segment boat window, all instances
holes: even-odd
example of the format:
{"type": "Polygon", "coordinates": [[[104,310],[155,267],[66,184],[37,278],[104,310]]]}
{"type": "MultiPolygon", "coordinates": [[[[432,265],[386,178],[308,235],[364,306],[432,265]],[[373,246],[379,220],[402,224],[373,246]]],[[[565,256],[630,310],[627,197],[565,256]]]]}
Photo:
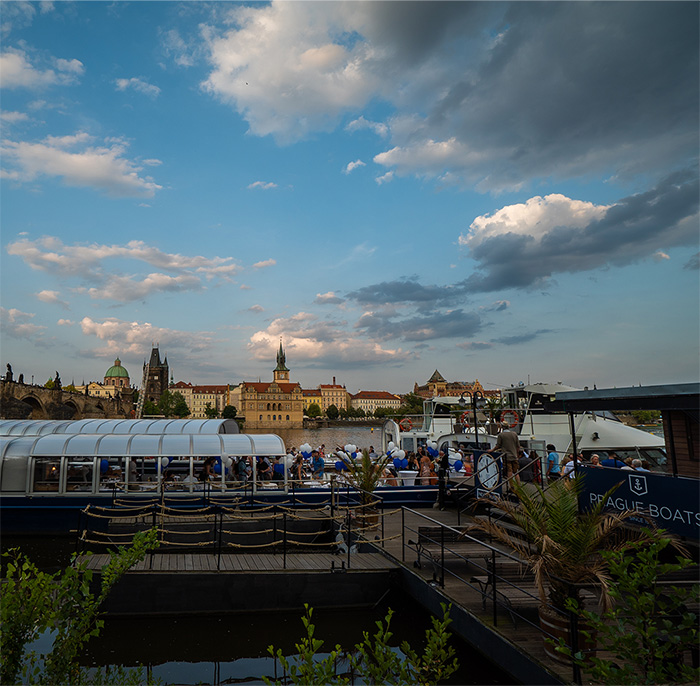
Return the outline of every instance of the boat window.
{"type": "Polygon", "coordinates": [[[614,421],[620,422],[621,420],[610,411],[606,410],[601,411],[596,411],[592,413],[599,417],[614,421]]]}
{"type": "Polygon", "coordinates": [[[66,492],[88,492],[92,491],[94,463],[94,458],[72,457],[66,461],[66,492]]]}
{"type": "Polygon", "coordinates": [[[640,449],[641,459],[646,459],[650,466],[649,468],[653,471],[658,471],[664,473],[670,472],[668,458],[664,451],[660,449],[646,448],[644,449],[640,449]]]}
{"type": "Polygon", "coordinates": [[[32,487],[33,492],[55,492],[59,491],[60,457],[47,458],[43,457],[34,459],[34,469],[32,487]]]}
{"type": "Polygon", "coordinates": [[[107,457],[99,459],[98,463],[99,467],[99,491],[108,491],[116,489],[122,489],[124,486],[126,470],[126,458],[122,457],[107,457]]]}

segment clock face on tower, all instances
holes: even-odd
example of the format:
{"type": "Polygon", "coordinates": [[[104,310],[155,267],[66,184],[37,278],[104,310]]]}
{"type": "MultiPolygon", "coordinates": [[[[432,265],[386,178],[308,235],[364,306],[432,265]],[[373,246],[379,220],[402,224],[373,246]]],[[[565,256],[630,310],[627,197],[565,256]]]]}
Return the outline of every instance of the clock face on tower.
{"type": "Polygon", "coordinates": [[[490,454],[484,453],[478,458],[477,465],[477,477],[483,488],[491,490],[499,484],[500,476],[499,466],[497,460],[490,454]]]}

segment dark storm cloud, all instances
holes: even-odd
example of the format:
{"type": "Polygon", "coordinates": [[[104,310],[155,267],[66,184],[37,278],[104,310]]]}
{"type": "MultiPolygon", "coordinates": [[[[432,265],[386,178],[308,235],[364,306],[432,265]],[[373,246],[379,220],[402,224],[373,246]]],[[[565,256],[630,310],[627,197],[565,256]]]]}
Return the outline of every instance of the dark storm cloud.
{"type": "Polygon", "coordinates": [[[697,222],[699,188],[697,173],[693,170],[685,170],[667,176],[654,188],[646,192],[624,198],[611,207],[600,220],[592,222],[582,229],[565,226],[555,227],[539,238],[525,232],[498,234],[485,239],[470,250],[470,256],[478,262],[479,273],[474,273],[458,286],[465,285],[474,292],[540,286],[555,273],[587,271],[609,265],[626,265],[650,256],[660,249],[696,244],[698,239],[697,222]]]}
{"type": "Polygon", "coordinates": [[[623,176],[644,173],[663,174],[696,158],[698,149],[698,4],[685,2],[537,3],[511,3],[501,23],[490,20],[483,25],[485,35],[501,34],[491,47],[482,51],[481,64],[447,58],[448,44],[442,44],[446,67],[439,84],[449,83],[449,90],[433,101],[420,125],[398,127],[400,114],[392,127],[392,144],[404,147],[404,153],[377,160],[388,166],[397,165],[397,172],[442,175],[447,169],[484,189],[512,187],[542,176],[572,177],[603,173],[623,176]],[[447,160],[421,156],[421,141],[451,141],[454,152],[447,160]]]}
{"type": "Polygon", "coordinates": [[[548,329],[541,329],[536,331],[519,335],[510,336],[494,339],[493,342],[508,346],[517,345],[531,341],[545,334],[551,333],[554,330],[548,329]]]}
{"type": "Polygon", "coordinates": [[[363,330],[372,338],[380,339],[401,338],[407,341],[422,341],[443,338],[451,338],[456,337],[469,338],[475,335],[483,328],[482,320],[478,314],[465,312],[461,309],[457,309],[446,312],[438,312],[428,315],[418,315],[401,319],[379,313],[370,313],[363,315],[354,327],[363,330]]]}
{"type": "Polygon", "coordinates": [[[451,286],[442,286],[432,285],[424,286],[416,281],[417,277],[369,285],[347,294],[347,298],[354,300],[363,305],[370,305],[401,304],[432,305],[439,303],[447,304],[463,293],[463,288],[451,286]]]}

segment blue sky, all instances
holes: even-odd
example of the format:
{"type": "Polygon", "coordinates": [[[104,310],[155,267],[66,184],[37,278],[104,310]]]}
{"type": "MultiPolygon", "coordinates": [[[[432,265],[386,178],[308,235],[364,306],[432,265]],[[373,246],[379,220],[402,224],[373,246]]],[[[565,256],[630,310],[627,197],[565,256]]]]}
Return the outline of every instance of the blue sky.
{"type": "Polygon", "coordinates": [[[227,383],[270,378],[281,337],[293,379],[310,388],[335,378],[351,391],[383,389],[406,393],[437,369],[449,380],[479,380],[488,388],[530,380],[605,387],[699,380],[698,185],[698,3],[234,2],[3,2],[1,63],[2,157],[2,363],[42,383],[58,369],[64,382],[100,379],[118,355],[136,383],[153,342],[167,355],[176,381],[227,383]]]}

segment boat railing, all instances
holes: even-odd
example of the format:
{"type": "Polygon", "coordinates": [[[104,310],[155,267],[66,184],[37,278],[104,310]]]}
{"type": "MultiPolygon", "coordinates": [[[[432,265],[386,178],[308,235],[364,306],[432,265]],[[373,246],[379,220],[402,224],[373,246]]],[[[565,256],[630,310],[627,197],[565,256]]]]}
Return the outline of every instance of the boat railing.
{"type": "MultiPolygon", "coordinates": [[[[540,596],[532,573],[528,570],[526,562],[513,551],[498,546],[486,539],[486,535],[476,528],[455,528],[413,509],[401,507],[401,560],[405,563],[407,553],[417,556],[412,566],[421,569],[424,563],[432,566],[432,582],[445,590],[447,579],[451,580],[462,604],[467,603],[471,612],[488,615],[495,628],[499,625],[499,613],[507,613],[516,631],[520,622],[555,643],[544,650],[551,656],[562,634],[555,635],[556,629],[543,629],[536,611],[544,606],[566,630],[570,643],[586,654],[595,654],[595,648],[579,641],[580,629],[577,613],[564,612],[544,601],[540,596]],[[478,603],[469,603],[469,597],[480,600],[481,611],[478,603]]],[[[590,587],[585,587],[557,578],[558,582],[583,590],[588,600],[597,600],[590,587]]],[[[582,684],[580,667],[575,661],[571,667],[574,684],[582,684]]]]}

